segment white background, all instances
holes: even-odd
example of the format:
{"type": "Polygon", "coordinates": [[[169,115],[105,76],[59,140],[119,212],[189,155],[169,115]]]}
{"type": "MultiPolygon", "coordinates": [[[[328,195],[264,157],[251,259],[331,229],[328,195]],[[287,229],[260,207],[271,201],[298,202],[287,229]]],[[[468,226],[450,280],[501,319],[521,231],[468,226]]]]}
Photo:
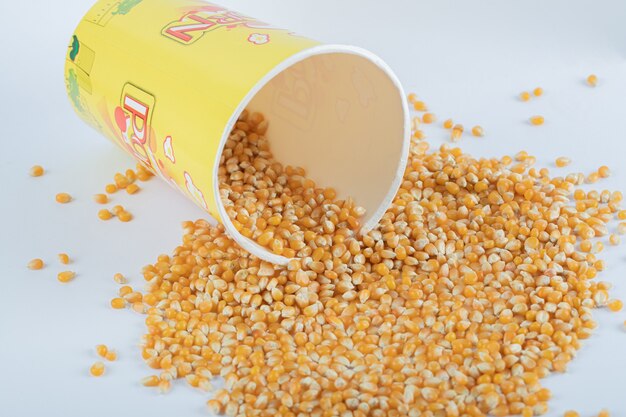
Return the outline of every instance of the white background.
{"type": "MultiPolygon", "coordinates": [[[[144,328],[141,315],[107,307],[117,288],[111,277],[117,271],[129,276],[133,285],[141,288],[140,268],[175,247],[181,238],[180,222],[205,216],[193,204],[156,179],[135,196],[116,194],[113,202],[123,204],[137,217],[130,223],[98,221],[92,195],[101,191],[114,173],[134,165],[130,158],[81,122],[65,97],[63,66],[67,43],[77,22],[91,5],[91,0],[65,0],[61,2],[0,0],[0,267],[0,416],[204,416],[207,396],[180,383],[165,397],[139,385],[138,380],[152,371],[141,360],[138,347],[144,328]],[[107,375],[99,379],[88,377],[88,368],[96,359],[93,347],[101,342],[119,350],[120,359],[107,367],[107,375]],[[55,279],[60,268],[55,255],[64,250],[75,260],[70,267],[79,274],[73,282],[64,286],[55,279]],[[28,271],[25,264],[33,257],[43,257],[49,265],[42,271],[28,271]],[[76,197],[70,205],[58,205],[53,196],[62,190],[76,197]],[[29,178],[28,169],[37,162],[48,171],[42,178],[29,178]]],[[[223,5],[326,42],[356,44],[379,54],[397,73],[407,91],[416,91],[441,120],[451,117],[468,127],[480,122],[488,134],[482,139],[466,137],[459,146],[476,155],[497,156],[525,149],[537,156],[540,163],[552,168],[556,156],[570,156],[574,161],[570,169],[587,173],[604,163],[611,167],[613,176],[596,187],[626,191],[625,151],[626,79],[626,3],[619,1],[384,1],[240,1],[222,1],[223,5]],[[537,86],[545,88],[545,96],[523,104],[515,98],[519,92],[537,86]],[[600,86],[591,90],[582,80],[591,72],[598,74],[600,86]],[[526,123],[532,114],[544,114],[547,123],[539,128],[526,123]]],[[[626,332],[622,326],[626,313],[596,312],[599,327],[564,375],[550,376],[545,382],[554,392],[549,414],[556,417],[572,407],[588,417],[605,407],[618,416],[626,416],[626,332]]],[[[623,247],[609,247],[602,255],[608,266],[599,278],[614,283],[613,295],[626,299],[626,258],[623,247]]],[[[446,135],[438,125],[426,130],[432,144],[440,144],[446,135]]]]}

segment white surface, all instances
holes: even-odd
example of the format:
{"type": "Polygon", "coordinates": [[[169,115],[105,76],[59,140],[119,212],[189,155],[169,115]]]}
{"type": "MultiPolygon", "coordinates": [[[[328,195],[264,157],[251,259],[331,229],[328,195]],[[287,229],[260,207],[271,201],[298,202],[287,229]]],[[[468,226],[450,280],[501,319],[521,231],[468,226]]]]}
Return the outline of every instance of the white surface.
{"type": "MultiPolygon", "coordinates": [[[[25,2],[2,0],[0,34],[0,119],[2,130],[0,161],[0,296],[0,416],[200,416],[208,414],[204,406],[207,396],[180,384],[164,397],[138,385],[138,380],[151,372],[140,358],[138,345],[144,330],[141,316],[127,311],[114,311],[107,306],[117,287],[110,278],[116,271],[130,276],[132,285],[141,286],[140,268],[162,252],[169,252],[180,240],[179,221],[204,216],[194,205],[157,180],[148,183],[137,196],[115,195],[114,202],[123,204],[137,216],[131,223],[101,222],[96,217],[97,206],[90,197],[101,190],[115,172],[131,166],[131,159],[76,118],[65,96],[62,71],[65,49],[75,24],[91,4],[91,0],[35,1],[25,2]],[[108,366],[106,377],[88,378],[87,369],[96,358],[92,347],[101,342],[120,350],[120,360],[108,366]],[[56,281],[56,253],[66,250],[75,261],[70,267],[79,274],[73,283],[63,286],[56,281]],[[30,272],[24,266],[32,257],[43,257],[49,264],[43,271],[30,272]],[[53,201],[58,191],[70,192],[77,200],[63,207],[53,201]],[[47,169],[46,176],[32,180],[27,170],[37,162],[47,169]]],[[[416,91],[442,120],[450,116],[469,127],[479,122],[488,133],[484,139],[465,138],[460,146],[477,155],[509,155],[523,148],[538,156],[539,162],[550,165],[556,156],[567,155],[575,160],[570,169],[588,172],[605,162],[615,174],[596,187],[626,191],[624,116],[626,112],[626,25],[626,2],[530,1],[397,1],[384,3],[360,0],[277,1],[222,1],[224,5],[327,42],[354,44],[371,50],[386,60],[399,76],[407,91],[416,91]],[[539,85],[545,89],[545,97],[523,104],[514,98],[520,91],[539,85]],[[592,71],[601,78],[597,89],[587,88],[581,81],[592,71]],[[545,114],[545,126],[531,127],[525,120],[532,114],[545,114]]],[[[626,313],[595,312],[600,327],[585,344],[565,375],[550,376],[545,382],[554,392],[549,415],[558,416],[571,407],[589,417],[605,406],[616,416],[626,416],[623,376],[626,369],[626,333],[622,326],[626,313]]],[[[602,254],[608,266],[599,278],[615,283],[612,295],[626,300],[626,258],[623,247],[609,248],[602,254]]],[[[426,130],[432,141],[439,144],[444,134],[438,126],[426,130]]]]}

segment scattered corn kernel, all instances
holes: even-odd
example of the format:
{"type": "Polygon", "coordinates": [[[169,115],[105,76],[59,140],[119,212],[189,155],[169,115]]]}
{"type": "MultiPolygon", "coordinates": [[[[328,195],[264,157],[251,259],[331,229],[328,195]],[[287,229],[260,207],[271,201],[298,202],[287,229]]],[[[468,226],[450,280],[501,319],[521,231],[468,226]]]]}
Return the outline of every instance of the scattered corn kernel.
{"type": "Polygon", "coordinates": [[[474,126],[471,131],[473,136],[478,137],[483,137],[484,135],[484,131],[482,127],[480,126],[474,126]]]}
{"type": "Polygon", "coordinates": [[[62,271],[57,274],[57,280],[63,283],[66,283],[74,279],[75,275],[76,275],[75,272],[71,271],[62,271]]]}
{"type": "Polygon", "coordinates": [[[617,312],[623,309],[623,302],[620,300],[614,299],[616,300],[612,300],[608,301],[607,305],[609,309],[613,312],[617,312]]]}
{"type": "Polygon", "coordinates": [[[113,215],[109,210],[105,209],[102,209],[98,211],[98,217],[102,220],[108,220],[112,218],[113,216],[113,215]]]}
{"type": "Polygon", "coordinates": [[[114,281],[117,283],[122,285],[127,283],[128,281],[124,276],[123,274],[119,273],[115,273],[113,277],[114,281]]]}
{"type": "Polygon", "coordinates": [[[124,207],[120,205],[115,205],[114,207],[113,205],[112,211],[115,215],[119,215],[121,212],[125,211],[124,207]]]}
{"type": "Polygon", "coordinates": [[[531,124],[536,126],[543,125],[544,123],[544,117],[539,115],[531,116],[529,120],[531,124]]]}
{"type": "Polygon", "coordinates": [[[579,417],[579,413],[573,410],[569,410],[564,413],[564,417],[579,417]]]}
{"type": "Polygon", "coordinates": [[[463,125],[459,124],[455,124],[451,131],[451,140],[454,142],[460,140],[464,130],[463,125]]]}
{"type": "Polygon", "coordinates": [[[134,183],[130,183],[126,188],[126,192],[129,194],[133,194],[137,193],[140,189],[138,185],[134,183]]]}
{"type": "Polygon", "coordinates": [[[121,309],[125,308],[126,304],[125,300],[123,298],[117,297],[115,298],[113,298],[110,302],[111,307],[115,309],[121,309]]]}
{"type": "Polygon", "coordinates": [[[543,89],[540,87],[536,87],[533,91],[533,95],[537,97],[542,96],[543,94],[543,89]]]}
{"type": "Polygon", "coordinates": [[[27,265],[28,268],[32,270],[39,270],[43,268],[44,266],[44,261],[43,263],[42,259],[36,258],[29,261],[29,263],[27,265]]]}
{"type": "Polygon", "coordinates": [[[585,181],[590,184],[596,183],[599,180],[600,176],[598,172],[591,172],[587,177],[585,181]]]}
{"type": "Polygon", "coordinates": [[[99,377],[103,375],[105,371],[105,366],[103,362],[99,361],[93,364],[90,369],[90,374],[95,377],[99,377]]]}
{"type": "Polygon", "coordinates": [[[621,240],[619,236],[615,234],[611,234],[609,237],[609,243],[612,245],[619,245],[621,240]]]}
{"type": "Polygon", "coordinates": [[[147,387],[154,387],[158,386],[160,380],[158,376],[154,375],[153,375],[146,377],[141,380],[141,384],[147,387]]]}
{"type": "Polygon", "coordinates": [[[126,211],[122,211],[117,214],[118,219],[123,222],[127,222],[131,221],[133,217],[132,214],[126,211]]]}
{"type": "Polygon", "coordinates": [[[108,203],[108,196],[105,194],[95,194],[94,196],[94,200],[95,202],[100,204],[104,204],[108,203]]]}
{"type": "Polygon", "coordinates": [[[416,140],[421,140],[425,138],[426,137],[425,133],[421,130],[415,130],[413,133],[413,138],[418,139],[416,140]]]}
{"type": "Polygon", "coordinates": [[[453,120],[451,119],[446,119],[443,123],[443,127],[446,129],[451,129],[453,126],[453,120]]]}
{"type": "Polygon", "coordinates": [[[610,417],[610,414],[608,410],[604,409],[605,410],[601,410],[598,414],[598,417],[610,417]]]}
{"type": "Polygon", "coordinates": [[[602,178],[606,178],[610,176],[610,169],[606,166],[601,166],[598,170],[598,175],[602,178]]]}
{"type": "Polygon", "coordinates": [[[30,175],[34,177],[38,177],[43,175],[44,174],[44,170],[42,166],[38,165],[34,165],[30,170],[30,175]]]}
{"type": "Polygon", "coordinates": [[[413,107],[415,111],[417,111],[424,112],[428,110],[426,104],[422,101],[421,101],[418,100],[413,102],[413,107]]]}
{"type": "Polygon", "coordinates": [[[59,193],[55,196],[56,202],[64,204],[69,202],[73,199],[72,198],[68,193],[59,193]]]}
{"type": "Polygon", "coordinates": [[[555,160],[555,165],[560,168],[563,167],[570,165],[571,161],[571,159],[566,157],[560,157],[555,160]]]}
{"type": "Polygon", "coordinates": [[[70,260],[69,256],[65,253],[59,253],[58,256],[59,262],[62,264],[69,264],[70,260]]]}
{"type": "Polygon", "coordinates": [[[105,354],[104,358],[108,361],[113,361],[117,360],[117,353],[114,351],[110,350],[105,354]]]}
{"type": "Polygon", "coordinates": [[[435,115],[431,113],[424,113],[422,117],[422,122],[425,124],[429,124],[433,123],[436,119],[435,120],[435,115]]]}
{"type": "Polygon", "coordinates": [[[598,80],[596,75],[592,74],[590,74],[586,79],[588,85],[594,87],[597,85],[598,80]]]}
{"type": "Polygon", "coordinates": [[[520,100],[525,102],[528,101],[531,97],[530,93],[526,91],[522,91],[524,92],[520,93],[520,100]]]}
{"type": "Polygon", "coordinates": [[[100,345],[96,345],[96,353],[100,356],[104,358],[108,352],[108,348],[107,346],[103,344],[98,344],[100,345]]]}
{"type": "Polygon", "coordinates": [[[105,187],[105,192],[109,194],[111,194],[115,193],[118,189],[116,185],[114,184],[107,184],[105,187]]]}
{"type": "Polygon", "coordinates": [[[130,183],[129,181],[124,174],[118,173],[117,172],[114,176],[114,182],[117,188],[118,189],[122,189],[126,188],[129,184],[130,183]]]}
{"type": "Polygon", "coordinates": [[[626,234],[626,222],[620,222],[617,227],[617,230],[619,234],[626,234]]]}

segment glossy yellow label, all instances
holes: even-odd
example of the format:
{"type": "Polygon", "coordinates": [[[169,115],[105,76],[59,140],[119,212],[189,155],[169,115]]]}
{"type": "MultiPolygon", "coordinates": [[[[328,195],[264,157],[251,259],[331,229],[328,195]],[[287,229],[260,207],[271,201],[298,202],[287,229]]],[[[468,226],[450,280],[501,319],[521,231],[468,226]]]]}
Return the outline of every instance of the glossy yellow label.
{"type": "Polygon", "coordinates": [[[271,70],[292,55],[319,43],[217,5],[192,0],[103,0],[96,3],[79,24],[70,42],[66,57],[65,76],[68,95],[75,110],[82,118],[195,202],[218,219],[213,182],[213,171],[220,140],[236,108],[252,88],[271,70]]]}

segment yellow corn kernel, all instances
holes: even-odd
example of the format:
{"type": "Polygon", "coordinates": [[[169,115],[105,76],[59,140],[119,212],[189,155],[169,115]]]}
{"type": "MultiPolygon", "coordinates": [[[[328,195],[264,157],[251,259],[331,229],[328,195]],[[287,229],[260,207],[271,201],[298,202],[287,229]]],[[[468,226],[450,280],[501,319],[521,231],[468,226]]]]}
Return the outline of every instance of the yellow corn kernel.
{"type": "Polygon", "coordinates": [[[417,100],[413,102],[413,107],[415,111],[418,111],[423,112],[427,111],[427,107],[426,104],[422,101],[417,100]]]}
{"type": "Polygon", "coordinates": [[[57,280],[63,283],[66,283],[72,280],[75,276],[75,272],[71,271],[65,271],[57,273],[57,280]]]}
{"type": "Polygon", "coordinates": [[[589,86],[596,87],[598,80],[596,75],[594,74],[589,74],[591,75],[587,76],[586,81],[589,86]]]}
{"type": "Polygon", "coordinates": [[[425,124],[429,124],[433,123],[436,119],[435,120],[435,115],[431,113],[424,113],[422,117],[422,122],[425,124]]]}
{"type": "Polygon", "coordinates": [[[555,160],[555,165],[560,168],[563,167],[570,165],[571,161],[571,159],[566,157],[560,157],[555,160]]]}
{"type": "Polygon", "coordinates": [[[111,307],[115,309],[121,309],[125,308],[125,301],[123,298],[117,297],[115,298],[113,298],[110,302],[111,307]]]}
{"type": "Polygon", "coordinates": [[[616,300],[611,300],[607,303],[607,307],[613,312],[617,312],[621,310],[623,307],[623,303],[621,300],[615,299],[616,300]]]}
{"type": "Polygon", "coordinates": [[[544,117],[539,115],[531,116],[529,120],[531,124],[535,126],[543,125],[545,120],[544,121],[544,117]]]}
{"type": "Polygon", "coordinates": [[[608,410],[604,409],[605,410],[601,410],[598,414],[598,417],[610,417],[610,414],[608,410]]]}
{"type": "Polygon", "coordinates": [[[597,172],[593,172],[588,175],[585,181],[586,181],[586,183],[592,184],[598,181],[600,177],[599,173],[597,172]]]}
{"type": "Polygon", "coordinates": [[[116,185],[114,184],[107,184],[105,187],[105,192],[109,194],[111,194],[115,193],[118,189],[116,185]]]}
{"type": "Polygon", "coordinates": [[[95,377],[99,377],[103,375],[105,371],[105,367],[103,362],[99,361],[93,364],[90,369],[90,374],[95,377]]]}
{"type": "Polygon", "coordinates": [[[413,133],[413,137],[416,139],[421,140],[425,138],[426,137],[425,133],[421,130],[415,130],[413,133]]]}
{"type": "Polygon", "coordinates": [[[536,87],[533,91],[533,95],[537,97],[542,96],[543,94],[543,89],[540,87],[536,87]]]}
{"type": "Polygon", "coordinates": [[[482,127],[480,126],[474,126],[471,131],[473,136],[478,137],[483,137],[484,135],[484,131],[482,127]]]}
{"type": "Polygon", "coordinates": [[[463,133],[464,129],[463,130],[463,125],[459,124],[457,124],[452,128],[451,133],[451,140],[454,142],[459,141],[463,133]]]}
{"type": "Polygon", "coordinates": [[[62,264],[69,264],[70,260],[69,256],[65,253],[59,253],[58,256],[59,262],[62,264]]]}
{"type": "Polygon", "coordinates": [[[529,100],[531,97],[530,93],[526,91],[522,91],[524,92],[520,93],[520,100],[525,102],[529,100]]]}
{"type": "Polygon", "coordinates": [[[564,417],[579,417],[579,413],[573,410],[569,410],[564,413],[564,417]]]}
{"type": "Polygon", "coordinates": [[[108,220],[112,218],[113,216],[113,215],[109,210],[105,209],[102,209],[98,211],[98,217],[102,220],[108,220]]]}
{"type": "Polygon", "coordinates": [[[126,188],[129,184],[129,182],[125,175],[124,175],[120,173],[116,173],[114,176],[114,182],[116,186],[118,189],[122,189],[126,188]]]}
{"type": "Polygon", "coordinates": [[[626,234],[626,222],[620,222],[617,227],[617,230],[619,234],[626,234]]]}
{"type": "Polygon", "coordinates": [[[128,281],[124,276],[123,274],[119,273],[115,273],[113,277],[114,281],[117,283],[122,285],[127,283],[128,281]]]}
{"type": "Polygon", "coordinates": [[[151,375],[142,379],[141,382],[142,385],[148,387],[156,387],[160,381],[159,377],[155,375],[151,375]]]}
{"type": "Polygon", "coordinates": [[[99,204],[104,204],[108,203],[108,196],[105,194],[95,194],[94,197],[94,201],[99,204]]]}
{"type": "Polygon", "coordinates": [[[137,193],[140,189],[138,185],[134,183],[130,184],[126,187],[126,192],[129,194],[133,194],[137,193]]]}
{"type": "Polygon", "coordinates": [[[39,270],[43,268],[44,266],[44,262],[41,260],[43,259],[35,258],[28,262],[27,267],[32,270],[39,270]]]}
{"type": "Polygon", "coordinates": [[[104,358],[108,361],[113,361],[117,360],[117,353],[114,351],[110,350],[105,354],[104,358]]]}
{"type": "Polygon", "coordinates": [[[59,193],[55,196],[56,202],[64,204],[69,202],[73,199],[72,198],[68,193],[59,193]]]}
{"type": "Polygon", "coordinates": [[[136,181],[137,177],[136,173],[135,171],[131,169],[127,169],[125,172],[125,175],[129,182],[132,183],[136,181]]]}
{"type": "Polygon", "coordinates": [[[96,348],[96,353],[100,356],[104,358],[108,352],[108,348],[107,346],[103,344],[98,344],[100,345],[96,345],[95,350],[96,348]]]}
{"type": "Polygon", "coordinates": [[[620,220],[626,220],[626,210],[620,210],[617,214],[617,218],[620,220]]]}
{"type": "Polygon", "coordinates": [[[120,205],[115,205],[116,206],[113,206],[112,211],[117,217],[121,212],[125,211],[124,207],[120,205]]]}
{"type": "Polygon", "coordinates": [[[126,211],[122,211],[116,215],[118,216],[118,217],[120,221],[124,222],[128,222],[132,220],[133,217],[132,214],[126,211]]]}
{"type": "Polygon", "coordinates": [[[44,170],[42,166],[38,165],[34,165],[30,170],[30,175],[34,177],[38,177],[43,175],[44,174],[44,170]]]}
{"type": "Polygon", "coordinates": [[[598,170],[598,175],[602,178],[606,178],[610,176],[610,169],[606,166],[601,166],[598,170]]]}
{"type": "Polygon", "coordinates": [[[612,245],[619,245],[621,240],[619,236],[615,234],[611,234],[609,237],[609,243],[612,245]]]}
{"type": "Polygon", "coordinates": [[[451,129],[453,126],[453,120],[451,119],[446,119],[443,123],[443,127],[446,129],[451,129]]]}
{"type": "Polygon", "coordinates": [[[407,97],[407,99],[410,103],[414,103],[418,98],[416,94],[414,93],[409,93],[407,97]]]}

